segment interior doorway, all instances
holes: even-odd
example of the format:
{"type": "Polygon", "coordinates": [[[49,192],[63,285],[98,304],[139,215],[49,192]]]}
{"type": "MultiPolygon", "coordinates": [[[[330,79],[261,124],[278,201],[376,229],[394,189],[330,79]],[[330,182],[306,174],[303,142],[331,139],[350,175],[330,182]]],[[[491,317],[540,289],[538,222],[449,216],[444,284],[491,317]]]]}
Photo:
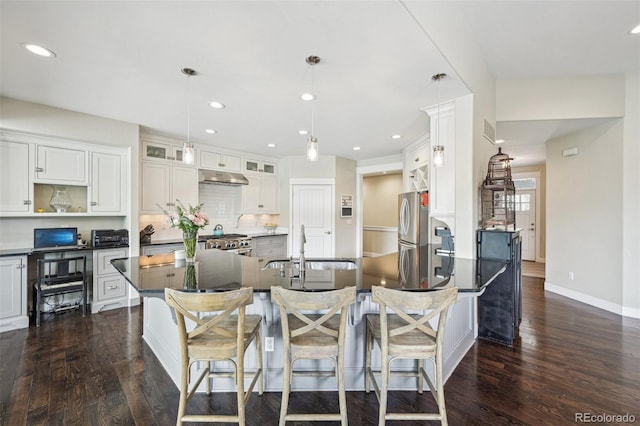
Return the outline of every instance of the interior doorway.
{"type": "Polygon", "coordinates": [[[291,238],[292,255],[297,256],[301,247],[301,225],[305,225],[305,256],[310,257],[334,257],[334,237],[333,232],[334,228],[333,215],[334,211],[333,202],[334,185],[325,184],[293,184],[292,189],[291,218],[292,228],[290,232],[291,238]]]}
{"type": "Polygon", "coordinates": [[[513,180],[516,188],[515,201],[516,227],[521,230],[522,246],[522,259],[529,261],[537,261],[540,257],[540,228],[539,223],[540,219],[539,190],[538,186],[540,179],[537,173],[530,174],[514,175],[513,180]]]}

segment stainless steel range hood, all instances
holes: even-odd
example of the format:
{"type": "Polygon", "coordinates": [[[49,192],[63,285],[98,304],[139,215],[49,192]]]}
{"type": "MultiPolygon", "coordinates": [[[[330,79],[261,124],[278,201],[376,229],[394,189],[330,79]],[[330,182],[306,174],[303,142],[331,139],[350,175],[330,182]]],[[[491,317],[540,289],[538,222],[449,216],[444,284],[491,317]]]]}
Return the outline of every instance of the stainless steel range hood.
{"type": "Polygon", "coordinates": [[[199,169],[199,183],[213,184],[228,185],[233,186],[244,185],[248,185],[249,182],[245,176],[239,173],[236,173],[220,171],[205,170],[199,169]]]}

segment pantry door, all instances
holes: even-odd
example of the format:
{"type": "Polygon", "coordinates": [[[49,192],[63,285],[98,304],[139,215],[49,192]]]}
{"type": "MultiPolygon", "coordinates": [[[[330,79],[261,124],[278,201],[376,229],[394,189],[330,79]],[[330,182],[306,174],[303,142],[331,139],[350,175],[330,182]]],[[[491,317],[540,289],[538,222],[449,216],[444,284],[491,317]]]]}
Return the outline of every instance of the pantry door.
{"type": "Polygon", "coordinates": [[[297,257],[300,252],[300,233],[301,225],[304,225],[306,238],[305,253],[306,258],[317,257],[333,257],[334,253],[333,220],[334,213],[333,198],[334,186],[329,184],[293,184],[292,189],[292,207],[291,218],[292,228],[290,232],[292,239],[292,256],[297,257]]]}

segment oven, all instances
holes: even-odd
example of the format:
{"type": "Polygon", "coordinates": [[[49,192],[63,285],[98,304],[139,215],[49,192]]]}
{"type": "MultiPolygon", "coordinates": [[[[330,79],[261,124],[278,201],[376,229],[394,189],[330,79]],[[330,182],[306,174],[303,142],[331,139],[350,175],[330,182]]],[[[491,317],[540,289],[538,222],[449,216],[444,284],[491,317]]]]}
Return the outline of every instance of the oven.
{"type": "Polygon", "coordinates": [[[205,249],[217,249],[240,255],[250,256],[252,251],[251,242],[251,238],[246,235],[240,234],[228,234],[221,236],[210,236],[206,237],[205,249]]]}

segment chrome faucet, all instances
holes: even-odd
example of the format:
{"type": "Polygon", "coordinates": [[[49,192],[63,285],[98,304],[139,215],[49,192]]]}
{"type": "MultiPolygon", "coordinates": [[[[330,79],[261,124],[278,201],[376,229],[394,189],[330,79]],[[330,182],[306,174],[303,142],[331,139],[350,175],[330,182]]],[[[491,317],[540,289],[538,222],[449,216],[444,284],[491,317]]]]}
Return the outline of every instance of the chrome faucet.
{"type": "Polygon", "coordinates": [[[304,246],[306,242],[306,240],[304,224],[301,225],[300,238],[300,248],[299,269],[300,273],[304,272],[306,269],[305,263],[306,263],[304,252],[304,246]]]}

